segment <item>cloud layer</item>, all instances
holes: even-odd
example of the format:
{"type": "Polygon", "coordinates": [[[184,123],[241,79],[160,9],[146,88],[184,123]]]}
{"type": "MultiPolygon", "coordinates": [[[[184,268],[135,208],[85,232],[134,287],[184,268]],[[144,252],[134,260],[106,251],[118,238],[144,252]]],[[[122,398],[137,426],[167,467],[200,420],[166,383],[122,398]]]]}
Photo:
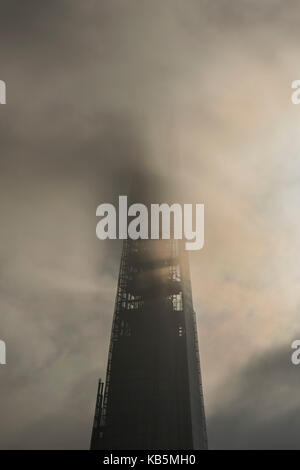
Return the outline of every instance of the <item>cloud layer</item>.
{"type": "Polygon", "coordinates": [[[27,1],[2,0],[0,16],[0,78],[7,82],[7,105],[0,108],[0,203],[1,217],[0,246],[0,334],[7,344],[8,365],[0,368],[0,448],[88,448],[98,376],[104,377],[121,245],[117,242],[98,242],[95,233],[97,204],[114,200],[128,189],[136,165],[173,182],[187,201],[205,203],[206,240],[204,249],[191,257],[194,302],[197,313],[210,447],[215,448],[298,448],[298,368],[290,364],[290,343],[299,334],[300,270],[298,261],[300,233],[298,211],[300,199],[298,150],[300,113],[290,102],[290,83],[297,75],[300,5],[295,1],[203,1],[93,0],[27,1]]]}

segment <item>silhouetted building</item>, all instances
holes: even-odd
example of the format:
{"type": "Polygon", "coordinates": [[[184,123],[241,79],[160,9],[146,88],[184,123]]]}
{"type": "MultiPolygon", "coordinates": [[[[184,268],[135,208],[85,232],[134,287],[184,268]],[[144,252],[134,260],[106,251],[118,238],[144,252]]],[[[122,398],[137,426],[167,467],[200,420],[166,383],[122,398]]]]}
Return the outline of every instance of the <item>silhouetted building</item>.
{"type": "Polygon", "coordinates": [[[123,247],[111,337],[105,388],[103,382],[99,382],[97,401],[91,444],[91,449],[207,449],[207,442],[195,313],[193,308],[188,258],[183,242],[175,240],[126,240],[123,247]]]}

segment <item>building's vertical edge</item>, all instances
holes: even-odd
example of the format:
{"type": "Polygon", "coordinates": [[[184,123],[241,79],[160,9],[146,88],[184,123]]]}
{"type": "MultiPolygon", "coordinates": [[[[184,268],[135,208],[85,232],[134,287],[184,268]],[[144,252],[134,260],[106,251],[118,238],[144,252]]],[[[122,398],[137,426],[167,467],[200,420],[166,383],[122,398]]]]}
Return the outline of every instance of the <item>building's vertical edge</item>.
{"type": "Polygon", "coordinates": [[[185,321],[187,354],[189,381],[192,432],[194,449],[206,450],[208,446],[207,442],[207,438],[205,414],[200,362],[197,328],[195,313],[193,307],[192,295],[189,266],[188,253],[184,252],[181,257],[182,259],[181,263],[183,275],[183,305],[185,321]]]}
{"type": "Polygon", "coordinates": [[[92,432],[91,439],[90,448],[91,450],[95,450],[98,448],[101,430],[101,416],[102,412],[103,392],[103,383],[101,379],[99,379],[95,409],[95,412],[92,432]]]}

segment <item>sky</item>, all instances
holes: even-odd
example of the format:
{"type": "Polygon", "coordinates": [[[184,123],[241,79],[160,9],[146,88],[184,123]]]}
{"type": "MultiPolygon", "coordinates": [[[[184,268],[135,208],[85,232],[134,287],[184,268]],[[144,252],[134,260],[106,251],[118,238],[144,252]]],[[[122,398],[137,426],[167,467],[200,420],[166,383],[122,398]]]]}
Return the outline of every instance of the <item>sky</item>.
{"type": "Polygon", "coordinates": [[[197,319],[209,445],[210,449],[300,448],[300,369],[291,363],[291,341],[300,338],[299,310],[300,302],[300,226],[298,214],[300,199],[299,127],[300,108],[291,103],[291,82],[299,77],[299,28],[300,4],[295,0],[185,0],[85,0],[26,0],[2,0],[0,6],[0,78],[7,84],[7,104],[0,107],[0,337],[7,345],[7,365],[0,368],[0,449],[88,449],[99,377],[104,378],[121,249],[120,241],[99,241],[96,237],[96,207],[103,202],[112,202],[129,188],[135,166],[174,183],[187,202],[205,203],[205,247],[190,257],[194,304],[197,319]]]}

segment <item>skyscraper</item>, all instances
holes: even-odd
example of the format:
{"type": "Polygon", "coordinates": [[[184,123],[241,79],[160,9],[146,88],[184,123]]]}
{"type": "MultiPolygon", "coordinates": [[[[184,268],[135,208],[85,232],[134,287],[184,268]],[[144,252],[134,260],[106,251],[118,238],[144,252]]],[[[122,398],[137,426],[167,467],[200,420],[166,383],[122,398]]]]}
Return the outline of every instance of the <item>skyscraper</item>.
{"type": "Polygon", "coordinates": [[[195,313],[193,309],[188,257],[184,249],[184,243],[178,240],[125,240],[123,247],[111,337],[105,386],[100,380],[90,449],[179,449],[207,449],[207,442],[195,313]]]}

